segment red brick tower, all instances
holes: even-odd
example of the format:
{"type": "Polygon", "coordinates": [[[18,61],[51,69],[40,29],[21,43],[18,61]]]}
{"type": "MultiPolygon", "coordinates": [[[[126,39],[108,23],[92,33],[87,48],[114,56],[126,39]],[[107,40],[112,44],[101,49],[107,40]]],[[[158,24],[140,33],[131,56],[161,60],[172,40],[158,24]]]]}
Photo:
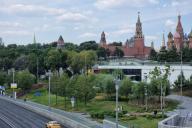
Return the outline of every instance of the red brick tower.
{"type": "Polygon", "coordinates": [[[106,45],[106,39],[104,31],[103,31],[101,35],[100,44],[101,47],[106,47],[107,43],[106,45]]]}
{"type": "Polygon", "coordinates": [[[144,47],[145,49],[144,42],[144,37],[142,31],[142,24],[140,20],[140,12],[138,12],[138,17],[136,25],[136,30],[134,38],[135,38],[134,43],[134,47],[136,48],[138,56],[143,57],[144,55],[144,47]]]}
{"type": "Polygon", "coordinates": [[[59,49],[64,47],[64,41],[61,35],[60,36],[57,42],[57,48],[59,49]]]}

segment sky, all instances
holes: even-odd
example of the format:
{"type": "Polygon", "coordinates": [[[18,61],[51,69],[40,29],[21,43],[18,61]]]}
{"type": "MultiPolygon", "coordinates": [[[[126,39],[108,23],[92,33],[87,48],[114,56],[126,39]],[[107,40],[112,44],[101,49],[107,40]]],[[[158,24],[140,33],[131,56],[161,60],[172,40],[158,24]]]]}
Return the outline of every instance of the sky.
{"type": "Polygon", "coordinates": [[[161,46],[163,32],[167,38],[167,34],[171,31],[174,35],[177,22],[177,18],[178,14],[181,14],[182,25],[185,33],[189,33],[192,28],[192,0],[0,0],[0,37],[2,37],[5,45],[14,43],[23,45],[33,43],[33,38],[35,33],[37,42],[42,43],[49,43],[57,40],[61,34],[65,41],[66,42],[71,42],[77,44],[79,44],[85,41],[94,40],[99,43],[102,30],[106,32],[106,38],[108,43],[116,41],[124,42],[128,39],[134,36],[138,12],[140,12],[141,20],[143,29],[143,33],[145,37],[145,44],[149,47],[152,41],[153,41],[156,48],[161,46]]]}

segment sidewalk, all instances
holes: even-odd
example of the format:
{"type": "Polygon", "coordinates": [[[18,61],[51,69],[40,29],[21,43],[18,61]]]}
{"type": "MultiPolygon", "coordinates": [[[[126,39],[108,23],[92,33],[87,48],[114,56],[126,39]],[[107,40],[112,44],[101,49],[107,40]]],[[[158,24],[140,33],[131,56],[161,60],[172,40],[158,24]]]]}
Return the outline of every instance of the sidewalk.
{"type": "Polygon", "coordinates": [[[167,115],[170,116],[176,114],[178,114],[182,116],[186,116],[191,113],[192,113],[192,98],[184,96],[174,95],[170,95],[166,97],[167,99],[179,101],[180,103],[180,104],[175,110],[167,112],[167,115]]]}
{"type": "Polygon", "coordinates": [[[72,120],[86,126],[90,128],[102,128],[102,124],[99,123],[95,121],[93,121],[90,119],[86,118],[80,114],[78,113],[67,112],[65,111],[53,108],[50,109],[48,106],[43,105],[29,101],[24,102],[24,101],[19,99],[15,100],[12,99],[7,97],[3,97],[6,99],[13,102],[18,102],[16,103],[21,105],[21,106],[23,105],[27,105],[34,108],[34,109],[37,108],[38,108],[44,111],[49,111],[50,113],[54,113],[60,116],[68,118],[71,120],[72,120]]]}

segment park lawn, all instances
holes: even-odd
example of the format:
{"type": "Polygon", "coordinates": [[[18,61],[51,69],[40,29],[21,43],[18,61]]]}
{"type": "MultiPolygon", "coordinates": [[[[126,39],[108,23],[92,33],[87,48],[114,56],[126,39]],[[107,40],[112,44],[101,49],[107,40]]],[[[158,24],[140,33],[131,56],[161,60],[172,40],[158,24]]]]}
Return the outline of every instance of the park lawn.
{"type": "MultiPolygon", "coordinates": [[[[87,112],[92,112],[109,111],[114,111],[115,107],[115,102],[113,101],[95,100],[93,100],[87,103],[86,107],[84,103],[85,102],[78,102],[75,108],[73,109],[71,106],[70,98],[69,100],[68,98],[66,102],[66,106],[64,105],[65,101],[64,97],[58,96],[58,102],[56,105],[56,96],[52,94],[51,95],[51,106],[57,108],[69,111],[77,111],[86,113],[87,112]]],[[[45,88],[41,88],[41,89],[31,91],[30,93],[22,97],[22,98],[26,98],[31,101],[46,105],[48,105],[48,92],[45,88]],[[36,92],[40,92],[41,94],[41,96],[35,96],[34,93],[36,92]]],[[[133,112],[140,111],[138,110],[142,109],[134,106],[130,106],[125,102],[119,102],[120,106],[121,104],[125,110],[133,112]]]]}
{"type": "MultiPolygon", "coordinates": [[[[115,107],[115,102],[113,101],[98,100],[94,99],[87,103],[86,107],[84,103],[85,102],[78,102],[75,108],[72,108],[71,106],[70,99],[67,99],[66,104],[65,103],[65,98],[60,96],[58,96],[58,102],[56,105],[56,96],[51,94],[51,105],[52,107],[68,111],[78,112],[89,113],[89,114],[92,113],[97,112],[97,113],[105,111],[109,112],[110,111],[114,111],[115,107]]],[[[30,93],[22,97],[22,98],[26,98],[31,101],[46,105],[48,105],[48,92],[46,88],[42,88],[40,89],[31,91],[30,93]],[[41,93],[41,96],[35,96],[34,93],[37,92],[37,91],[41,93]]],[[[131,120],[127,119],[128,120],[122,120],[123,123],[137,124],[139,127],[140,128],[156,128],[159,121],[163,119],[160,118],[156,119],[149,119],[145,117],[139,116],[135,117],[137,118],[131,120]]],[[[138,113],[146,111],[145,110],[144,106],[131,105],[126,102],[120,102],[118,103],[124,107],[122,108],[128,112],[138,113]]],[[[168,107],[165,111],[172,110],[179,104],[176,102],[169,102],[168,107]]],[[[99,121],[101,121],[100,119],[99,121]]]]}
{"type": "Polygon", "coordinates": [[[138,126],[140,128],[157,128],[157,125],[159,121],[164,120],[161,118],[157,118],[149,119],[145,117],[137,117],[137,118],[133,120],[121,121],[124,123],[132,124],[136,124],[136,126],[138,126]]]}

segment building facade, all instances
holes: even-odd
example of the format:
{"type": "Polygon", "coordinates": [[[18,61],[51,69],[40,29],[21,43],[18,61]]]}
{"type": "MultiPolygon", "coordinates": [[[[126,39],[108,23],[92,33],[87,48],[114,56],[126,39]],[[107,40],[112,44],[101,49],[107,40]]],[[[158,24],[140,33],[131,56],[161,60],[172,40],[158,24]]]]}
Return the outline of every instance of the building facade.
{"type": "Polygon", "coordinates": [[[64,41],[62,36],[60,34],[60,36],[57,42],[57,48],[60,49],[64,47],[64,41]]]}
{"type": "Polygon", "coordinates": [[[124,57],[133,58],[147,58],[149,56],[151,49],[151,47],[149,47],[145,46],[144,40],[144,36],[142,30],[142,24],[140,20],[140,15],[138,12],[138,17],[136,25],[135,35],[131,39],[126,41],[122,46],[117,46],[110,44],[108,44],[106,40],[105,33],[103,32],[102,31],[100,43],[100,47],[102,47],[109,50],[110,52],[110,56],[114,56],[115,49],[118,48],[122,50],[124,54],[124,57]]]}
{"type": "Polygon", "coordinates": [[[181,20],[181,15],[178,15],[178,20],[175,33],[174,32],[174,36],[170,31],[168,35],[167,49],[169,50],[173,48],[174,47],[176,48],[178,52],[183,48],[188,47],[188,48],[192,48],[192,29],[191,32],[188,34],[184,34],[184,33],[181,20]]]}
{"type": "MultiPolygon", "coordinates": [[[[104,71],[106,71],[112,73],[114,70],[121,69],[125,76],[126,76],[133,80],[140,81],[145,81],[145,76],[149,76],[150,72],[154,70],[155,67],[159,67],[161,70],[161,72],[165,72],[164,71],[166,67],[164,66],[167,64],[158,64],[147,62],[143,62],[139,60],[134,60],[130,59],[132,60],[118,61],[110,61],[110,62],[97,65],[95,65],[94,69],[93,67],[94,73],[98,73],[104,71]]],[[[183,64],[182,69],[182,70],[181,69],[181,65],[177,64],[169,64],[170,66],[170,75],[168,78],[171,84],[175,84],[174,83],[178,78],[178,77],[181,73],[181,70],[182,72],[186,79],[189,79],[192,75],[192,66],[189,64],[183,64]]],[[[149,83],[149,78],[147,80],[149,83]]]]}

